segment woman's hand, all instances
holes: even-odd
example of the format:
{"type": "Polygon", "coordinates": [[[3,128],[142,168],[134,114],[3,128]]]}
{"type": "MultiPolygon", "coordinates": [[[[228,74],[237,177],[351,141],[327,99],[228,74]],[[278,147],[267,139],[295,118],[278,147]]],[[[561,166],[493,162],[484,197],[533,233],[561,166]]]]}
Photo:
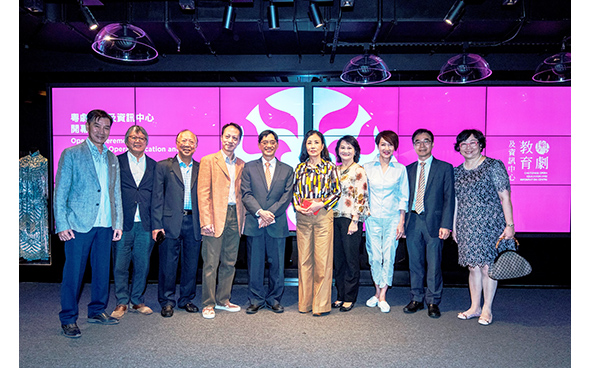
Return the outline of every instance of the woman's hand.
{"type": "Polygon", "coordinates": [[[351,235],[358,231],[358,222],[356,221],[351,220],[350,225],[349,224],[347,235],[351,235]]]}
{"type": "Polygon", "coordinates": [[[404,222],[399,222],[397,226],[396,233],[396,240],[399,240],[404,234],[404,222]]]}
{"type": "Polygon", "coordinates": [[[515,235],[515,233],[514,226],[506,226],[503,232],[500,237],[502,238],[509,239],[513,239],[515,235]]]}

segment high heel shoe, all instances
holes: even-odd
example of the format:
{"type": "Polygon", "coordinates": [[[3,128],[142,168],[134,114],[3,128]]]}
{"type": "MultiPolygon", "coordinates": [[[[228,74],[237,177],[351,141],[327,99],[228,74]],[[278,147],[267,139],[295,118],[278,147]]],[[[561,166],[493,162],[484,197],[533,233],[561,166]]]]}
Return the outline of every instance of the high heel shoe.
{"type": "Polygon", "coordinates": [[[330,305],[332,306],[330,307],[335,308],[341,308],[344,302],[342,301],[336,301],[330,305]]]}
{"type": "Polygon", "coordinates": [[[350,303],[350,305],[349,306],[345,306],[344,303],[343,304],[340,308],[340,311],[343,312],[347,312],[349,311],[354,307],[354,303],[350,303]]]}

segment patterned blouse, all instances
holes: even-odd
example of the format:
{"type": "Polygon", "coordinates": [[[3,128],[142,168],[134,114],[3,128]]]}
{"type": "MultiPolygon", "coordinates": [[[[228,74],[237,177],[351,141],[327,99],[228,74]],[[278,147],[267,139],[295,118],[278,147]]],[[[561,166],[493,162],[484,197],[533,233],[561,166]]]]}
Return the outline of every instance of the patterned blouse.
{"type": "Polygon", "coordinates": [[[337,171],[336,165],[331,162],[321,159],[321,162],[315,166],[309,164],[309,160],[304,161],[297,166],[295,172],[295,180],[293,194],[293,201],[294,205],[301,205],[304,199],[316,199],[321,198],[324,204],[326,210],[332,209],[338,201],[341,195],[341,191],[339,177],[337,171]]]}
{"type": "Polygon", "coordinates": [[[341,172],[342,165],[338,170],[342,192],[341,197],[334,210],[334,217],[345,217],[350,219],[357,215],[359,222],[363,222],[370,214],[369,209],[368,194],[367,177],[364,168],[355,162],[348,168],[341,172]]]}

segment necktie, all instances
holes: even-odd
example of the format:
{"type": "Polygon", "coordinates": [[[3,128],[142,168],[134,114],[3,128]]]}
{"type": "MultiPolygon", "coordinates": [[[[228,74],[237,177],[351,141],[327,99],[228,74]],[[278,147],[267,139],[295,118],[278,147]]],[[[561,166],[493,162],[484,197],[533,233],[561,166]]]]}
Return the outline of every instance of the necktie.
{"type": "Polygon", "coordinates": [[[424,208],[424,204],[425,182],[425,169],[424,167],[426,163],[422,162],[420,163],[421,167],[419,179],[419,185],[417,193],[417,197],[415,205],[415,211],[419,214],[423,212],[424,208]]]}
{"type": "Polygon", "coordinates": [[[270,189],[272,179],[271,176],[270,167],[270,163],[268,162],[266,162],[265,165],[266,166],[265,175],[266,180],[268,189],[270,189]]]}

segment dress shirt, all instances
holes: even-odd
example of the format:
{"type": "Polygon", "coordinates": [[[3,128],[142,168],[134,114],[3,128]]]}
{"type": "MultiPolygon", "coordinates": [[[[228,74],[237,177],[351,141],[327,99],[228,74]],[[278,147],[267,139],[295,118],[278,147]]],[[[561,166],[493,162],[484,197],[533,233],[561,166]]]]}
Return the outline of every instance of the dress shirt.
{"type": "Polygon", "coordinates": [[[192,174],[193,160],[190,161],[192,162],[188,165],[186,165],[177,154],[177,159],[179,163],[180,169],[182,175],[184,186],[184,210],[192,210],[191,195],[191,184],[192,174]]]}
{"type": "Polygon", "coordinates": [[[371,216],[377,218],[387,218],[400,215],[400,210],[406,211],[408,207],[409,193],[409,187],[407,174],[405,166],[397,162],[396,158],[393,156],[386,171],[383,173],[378,155],[375,160],[368,162],[363,165],[367,175],[369,191],[369,199],[371,216]]]}
{"type": "Polygon", "coordinates": [[[105,144],[103,144],[102,154],[98,149],[87,137],[86,141],[90,149],[99,183],[100,187],[100,200],[97,218],[95,221],[94,227],[111,227],[111,210],[109,190],[108,159],[107,154],[109,150],[105,144]]]}
{"type": "MultiPolygon", "coordinates": [[[[131,173],[138,188],[141,181],[145,172],[146,166],[146,157],[144,153],[138,160],[132,153],[128,151],[127,154],[128,159],[131,173]]],[[[139,209],[139,203],[136,208],[135,216],[134,218],[134,222],[140,222],[141,220],[139,209]]]]}
{"type": "Polygon", "coordinates": [[[424,170],[425,182],[425,187],[428,182],[428,178],[433,159],[433,155],[431,155],[428,159],[424,161],[418,160],[417,165],[416,177],[415,184],[415,188],[413,202],[412,210],[415,210],[416,203],[418,190],[419,186],[420,173],[421,169],[421,162],[425,162],[424,170]]]}
{"type": "MultiPolygon", "coordinates": [[[[263,157],[261,157],[261,160],[263,168],[263,173],[265,173],[267,166],[266,168],[266,163],[269,163],[269,169],[271,177],[272,178],[273,178],[277,160],[275,156],[272,160],[268,161],[263,157]]],[[[262,209],[257,210],[255,214],[256,217],[259,217],[259,212],[264,209],[260,208],[262,209]]]]}
{"type": "Polygon", "coordinates": [[[332,209],[338,201],[341,195],[340,183],[336,167],[332,162],[321,159],[319,165],[310,165],[308,159],[298,165],[295,171],[295,180],[293,193],[294,205],[301,205],[303,199],[322,199],[325,209],[332,209]]]}
{"type": "Polygon", "coordinates": [[[226,165],[231,179],[228,198],[228,205],[236,205],[235,177],[236,167],[236,162],[237,156],[234,154],[232,159],[228,156],[222,151],[221,152],[225,160],[226,165]]]}

